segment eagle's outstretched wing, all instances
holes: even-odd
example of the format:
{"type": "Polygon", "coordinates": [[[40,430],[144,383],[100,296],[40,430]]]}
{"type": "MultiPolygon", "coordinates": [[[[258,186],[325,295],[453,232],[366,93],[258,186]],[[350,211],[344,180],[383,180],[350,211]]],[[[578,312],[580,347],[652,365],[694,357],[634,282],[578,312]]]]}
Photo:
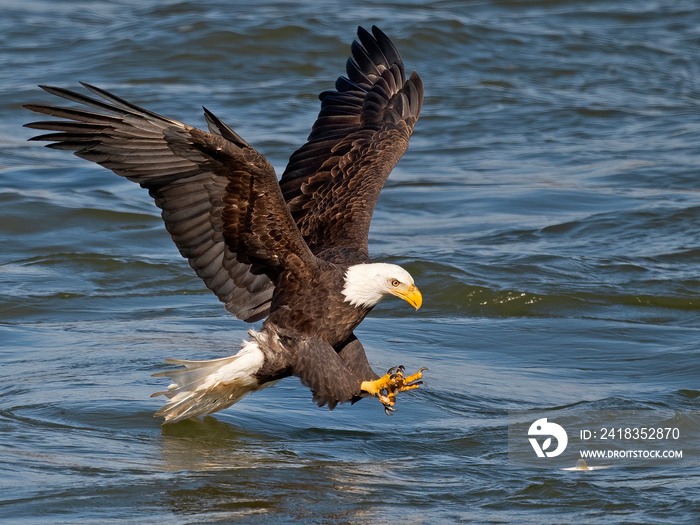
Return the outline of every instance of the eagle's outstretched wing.
{"type": "Polygon", "coordinates": [[[336,91],[327,91],[321,94],[321,110],[306,143],[292,155],[280,182],[284,196],[302,234],[313,252],[327,259],[343,262],[350,255],[360,261],[367,259],[367,239],[372,213],[379,194],[390,172],[406,150],[422,104],[424,86],[415,72],[406,81],[402,59],[388,37],[374,26],[371,33],[360,27],[358,31],[359,41],[352,44],[352,56],[347,63],[347,78],[341,76],[336,83],[336,91]]]}
{"type": "MultiPolygon", "coordinates": [[[[68,120],[36,122],[26,126],[55,132],[32,139],[52,142],[47,147],[72,151],[78,156],[95,162],[148,189],[162,213],[166,227],[181,253],[204,282],[236,316],[247,321],[255,321],[268,315],[273,289],[272,280],[293,254],[294,264],[313,264],[313,256],[303,240],[285,204],[272,166],[254,149],[228,128],[221,134],[208,133],[136,106],[99,88],[82,84],[104,100],[94,98],[61,88],[42,86],[49,93],[96,109],[100,112],[54,106],[26,105],[26,109],[68,120]]],[[[207,111],[210,126],[218,120],[207,111]]]]}

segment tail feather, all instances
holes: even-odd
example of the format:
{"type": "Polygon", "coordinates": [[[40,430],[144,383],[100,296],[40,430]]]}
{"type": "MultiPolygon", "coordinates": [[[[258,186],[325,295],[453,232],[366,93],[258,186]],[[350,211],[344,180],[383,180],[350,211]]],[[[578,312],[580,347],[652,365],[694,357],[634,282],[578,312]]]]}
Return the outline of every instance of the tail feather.
{"type": "Polygon", "coordinates": [[[153,393],[152,397],[163,395],[171,400],[155,413],[154,417],[165,417],[165,423],[172,423],[190,418],[200,417],[227,408],[249,394],[270,384],[260,384],[254,374],[263,366],[264,356],[256,341],[247,341],[236,355],[218,359],[202,361],[191,361],[175,359],[167,359],[165,363],[183,365],[185,368],[160,372],[153,375],[155,377],[169,377],[173,382],[166,391],[153,393]]]}

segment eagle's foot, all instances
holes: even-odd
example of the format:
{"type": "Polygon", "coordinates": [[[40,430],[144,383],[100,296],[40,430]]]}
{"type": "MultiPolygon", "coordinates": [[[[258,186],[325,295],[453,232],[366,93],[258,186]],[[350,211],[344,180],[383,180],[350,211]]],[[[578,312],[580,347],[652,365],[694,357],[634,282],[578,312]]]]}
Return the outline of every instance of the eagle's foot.
{"type": "Polygon", "coordinates": [[[396,395],[397,393],[418,388],[423,383],[420,379],[427,368],[423,367],[416,373],[409,376],[404,375],[405,369],[402,365],[388,370],[384,376],[374,381],[363,381],[361,384],[361,389],[380,400],[384,406],[386,415],[390,415],[397,410],[393,407],[396,401],[396,395]]]}

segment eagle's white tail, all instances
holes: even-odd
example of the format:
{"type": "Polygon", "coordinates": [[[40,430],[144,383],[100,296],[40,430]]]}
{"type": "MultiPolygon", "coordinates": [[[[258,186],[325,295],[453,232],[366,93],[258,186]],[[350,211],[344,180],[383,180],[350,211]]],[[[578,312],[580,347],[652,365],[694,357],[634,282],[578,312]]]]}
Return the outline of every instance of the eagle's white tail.
{"type": "Polygon", "coordinates": [[[255,373],[263,366],[264,355],[258,347],[258,343],[254,337],[252,341],[246,341],[236,355],[219,359],[200,361],[191,361],[175,359],[167,359],[165,363],[182,365],[186,368],[156,373],[153,377],[169,377],[173,382],[166,391],[154,393],[151,397],[163,395],[171,399],[153,416],[165,418],[165,423],[172,423],[186,419],[203,416],[226,408],[237,402],[249,393],[269,386],[270,383],[260,384],[255,377],[255,373]]]}

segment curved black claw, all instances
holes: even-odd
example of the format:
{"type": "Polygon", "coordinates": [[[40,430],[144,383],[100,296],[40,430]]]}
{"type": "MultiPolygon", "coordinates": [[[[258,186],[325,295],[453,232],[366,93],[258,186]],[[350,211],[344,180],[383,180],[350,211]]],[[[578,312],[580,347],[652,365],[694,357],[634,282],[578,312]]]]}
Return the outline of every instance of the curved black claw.
{"type": "Polygon", "coordinates": [[[389,416],[393,415],[393,412],[395,412],[399,409],[394,408],[389,405],[385,404],[384,406],[385,414],[389,416]]]}
{"type": "Polygon", "coordinates": [[[390,368],[387,372],[388,375],[392,376],[400,374],[403,374],[405,371],[405,367],[402,365],[398,365],[400,366],[390,368]]]}

